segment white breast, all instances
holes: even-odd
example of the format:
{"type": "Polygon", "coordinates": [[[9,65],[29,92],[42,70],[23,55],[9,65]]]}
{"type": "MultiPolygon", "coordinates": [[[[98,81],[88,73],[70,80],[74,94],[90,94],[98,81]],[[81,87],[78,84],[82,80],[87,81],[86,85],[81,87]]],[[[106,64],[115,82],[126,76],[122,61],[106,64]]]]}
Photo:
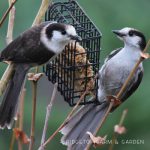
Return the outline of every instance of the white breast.
{"type": "MultiPolygon", "coordinates": [[[[98,93],[99,101],[101,101],[101,103],[104,99],[104,96],[106,96],[105,92],[105,88],[107,87],[107,91],[111,91],[114,89],[120,88],[121,83],[124,83],[128,76],[131,71],[140,57],[140,50],[134,49],[128,49],[124,48],[114,56],[103,65],[99,73],[101,77],[99,82],[99,86],[98,93]]],[[[139,67],[142,67],[142,63],[141,63],[139,67]]]]}

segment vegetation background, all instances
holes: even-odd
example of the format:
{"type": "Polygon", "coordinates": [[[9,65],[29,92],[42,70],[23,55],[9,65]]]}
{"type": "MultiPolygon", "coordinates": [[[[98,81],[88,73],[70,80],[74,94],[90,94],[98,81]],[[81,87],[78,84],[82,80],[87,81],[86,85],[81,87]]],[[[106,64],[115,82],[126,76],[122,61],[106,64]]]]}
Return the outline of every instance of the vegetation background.
{"type": "MultiPolygon", "coordinates": [[[[149,13],[150,9],[150,1],[148,0],[105,0],[78,0],[79,3],[88,15],[100,30],[103,34],[101,42],[101,61],[103,64],[103,60],[109,52],[110,53],[113,49],[120,47],[124,44],[116,38],[111,31],[113,29],[120,29],[124,27],[133,27],[141,30],[146,36],[148,40],[150,37],[150,23],[149,19],[150,17],[149,13]]],[[[113,131],[114,125],[118,123],[123,110],[127,108],[128,110],[128,114],[125,120],[125,125],[127,129],[127,133],[124,135],[118,137],[119,144],[115,145],[115,150],[139,150],[143,149],[145,150],[149,149],[150,145],[150,120],[149,116],[150,112],[150,62],[145,60],[144,64],[145,72],[142,84],[135,94],[127,101],[122,105],[114,112],[110,115],[102,129],[99,133],[99,135],[103,135],[107,134],[110,141],[113,131]],[[121,143],[122,140],[144,140],[144,144],[121,143]]],[[[25,30],[30,27],[37,12],[41,2],[41,0],[19,0],[16,4],[16,13],[14,33],[14,37],[15,37],[25,30]]],[[[52,85],[45,76],[39,83],[38,88],[37,115],[36,113],[36,128],[35,149],[37,149],[40,143],[45,115],[46,107],[51,96],[52,90],[52,85]]],[[[62,122],[70,109],[67,103],[64,102],[62,98],[58,93],[57,99],[53,108],[52,114],[51,118],[49,122],[49,129],[47,133],[47,136],[51,135],[54,131],[62,122]]],[[[31,85],[28,81],[27,86],[27,92],[25,100],[25,108],[24,129],[29,136],[30,132],[31,112],[31,85]]],[[[10,139],[12,134],[12,130],[4,130],[0,130],[0,150],[9,150],[10,139]]],[[[58,134],[54,140],[48,145],[47,149],[65,150],[67,148],[60,144],[60,140],[61,134],[58,134]]],[[[6,46],[5,42],[7,27],[7,19],[0,29],[0,48],[1,50],[6,46]]],[[[0,0],[0,19],[8,7],[8,2],[5,0],[0,0]]],[[[2,62],[0,65],[0,75],[2,75],[6,67],[2,62]]],[[[102,149],[108,149],[107,143],[102,149]]],[[[24,147],[27,149],[27,146],[24,147]]]]}

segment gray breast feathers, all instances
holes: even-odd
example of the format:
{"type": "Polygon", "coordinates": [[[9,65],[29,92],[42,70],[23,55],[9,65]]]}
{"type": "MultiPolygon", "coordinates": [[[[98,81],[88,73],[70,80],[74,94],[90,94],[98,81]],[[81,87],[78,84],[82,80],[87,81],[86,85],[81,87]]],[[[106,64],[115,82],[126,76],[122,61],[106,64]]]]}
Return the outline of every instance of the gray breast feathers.
{"type": "MultiPolygon", "coordinates": [[[[118,64],[117,65],[115,59],[111,60],[114,56],[118,54],[118,52],[122,49],[120,48],[110,53],[108,57],[105,59],[105,63],[104,64],[99,72],[99,91],[103,91],[105,94],[105,96],[113,95],[117,95],[117,94],[120,90],[122,86],[126,80],[130,73],[132,67],[129,68],[126,64],[122,63],[118,64]]],[[[133,94],[138,87],[141,82],[143,75],[143,69],[142,65],[140,65],[137,70],[131,81],[130,81],[128,86],[121,97],[121,101],[123,101],[127,99],[127,98],[133,94]]]]}

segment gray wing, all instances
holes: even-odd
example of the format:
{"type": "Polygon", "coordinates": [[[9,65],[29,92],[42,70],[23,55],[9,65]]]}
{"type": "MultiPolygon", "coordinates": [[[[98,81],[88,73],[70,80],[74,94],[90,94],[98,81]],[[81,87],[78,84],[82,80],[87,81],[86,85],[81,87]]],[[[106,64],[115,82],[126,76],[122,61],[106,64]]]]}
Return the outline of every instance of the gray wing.
{"type": "MultiPolygon", "coordinates": [[[[108,91],[112,91],[110,92],[114,94],[112,95],[116,95],[119,91],[123,84],[121,81],[120,84],[118,80],[116,84],[114,83],[107,85],[107,87],[105,87],[106,85],[105,86],[105,81],[103,77],[104,77],[106,72],[105,72],[107,64],[108,61],[109,63],[109,60],[117,54],[122,48],[118,48],[120,49],[117,49],[111,52],[106,59],[105,58],[104,64],[101,68],[99,72],[99,83],[101,87],[107,88],[108,91]]],[[[139,86],[141,82],[143,75],[143,67],[139,67],[136,72],[132,80],[130,85],[128,85],[127,89],[126,89],[121,97],[121,100],[124,101],[134,93],[139,86]]]]}
{"type": "Polygon", "coordinates": [[[99,71],[99,87],[100,85],[104,86],[104,82],[103,84],[104,80],[101,78],[103,77],[105,73],[103,72],[105,72],[105,68],[108,61],[119,52],[122,48],[117,48],[119,49],[114,50],[105,58],[104,63],[99,71]]]}
{"type": "Polygon", "coordinates": [[[105,58],[104,63],[106,63],[108,61],[119,52],[122,48],[117,48],[119,49],[114,50],[105,58]]]}
{"type": "Polygon", "coordinates": [[[124,101],[128,98],[136,91],[140,84],[142,80],[143,76],[143,68],[141,68],[139,67],[133,78],[133,81],[132,82],[128,87],[123,94],[121,98],[122,100],[123,101],[124,101]]]}

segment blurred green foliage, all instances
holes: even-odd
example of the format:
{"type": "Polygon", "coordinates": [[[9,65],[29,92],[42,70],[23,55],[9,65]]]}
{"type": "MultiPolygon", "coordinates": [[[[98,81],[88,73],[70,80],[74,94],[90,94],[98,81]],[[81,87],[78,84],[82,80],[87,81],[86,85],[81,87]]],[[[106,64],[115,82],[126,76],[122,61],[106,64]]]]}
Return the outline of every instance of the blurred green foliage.
{"type": "MultiPolygon", "coordinates": [[[[88,15],[100,30],[103,34],[101,44],[102,44],[101,59],[103,62],[104,57],[112,50],[118,47],[122,46],[123,43],[118,40],[111,32],[112,29],[119,29],[127,26],[136,28],[142,31],[146,36],[148,40],[150,37],[150,23],[149,19],[150,1],[148,0],[140,1],[142,0],[80,0],[79,2],[88,15]]],[[[150,95],[150,62],[145,60],[144,64],[145,72],[143,81],[140,87],[134,95],[114,112],[110,115],[102,129],[99,133],[99,135],[103,135],[107,134],[110,140],[112,135],[114,125],[118,123],[122,112],[124,109],[128,108],[128,114],[125,120],[125,125],[127,129],[127,133],[125,135],[119,136],[119,144],[115,145],[115,150],[132,150],[134,149],[139,150],[143,149],[145,150],[149,149],[150,145],[150,118],[149,120],[150,108],[149,110],[150,103],[149,99],[150,95]],[[131,143],[121,144],[121,140],[144,140],[144,144],[135,144],[131,143]]],[[[14,37],[15,37],[26,29],[30,27],[36,14],[42,0],[26,0],[22,1],[18,0],[16,7],[16,13],[14,33],[14,37]]],[[[46,109],[45,108],[51,95],[52,87],[51,83],[47,82],[46,78],[40,81],[38,88],[37,117],[36,115],[36,128],[35,149],[39,147],[42,132],[46,109]]],[[[47,133],[47,137],[54,131],[64,119],[70,109],[68,105],[63,102],[62,98],[59,94],[55,103],[49,124],[49,129],[47,133]]],[[[24,128],[28,136],[30,132],[31,112],[31,87],[29,83],[27,85],[27,93],[25,103],[25,113],[24,128]]],[[[10,140],[12,132],[11,130],[0,130],[0,149],[5,150],[9,149],[10,140]]],[[[60,144],[60,139],[61,135],[59,133],[54,140],[47,146],[47,149],[65,150],[67,148],[60,144]]],[[[0,49],[3,49],[5,46],[5,40],[7,28],[8,18],[0,29],[0,49]]],[[[1,0],[0,3],[0,18],[2,17],[8,6],[7,1],[1,0]]],[[[1,63],[0,66],[0,74],[2,75],[6,66],[1,63]]],[[[108,149],[107,143],[102,149],[108,149]]],[[[24,147],[27,149],[27,146],[24,147]]]]}

